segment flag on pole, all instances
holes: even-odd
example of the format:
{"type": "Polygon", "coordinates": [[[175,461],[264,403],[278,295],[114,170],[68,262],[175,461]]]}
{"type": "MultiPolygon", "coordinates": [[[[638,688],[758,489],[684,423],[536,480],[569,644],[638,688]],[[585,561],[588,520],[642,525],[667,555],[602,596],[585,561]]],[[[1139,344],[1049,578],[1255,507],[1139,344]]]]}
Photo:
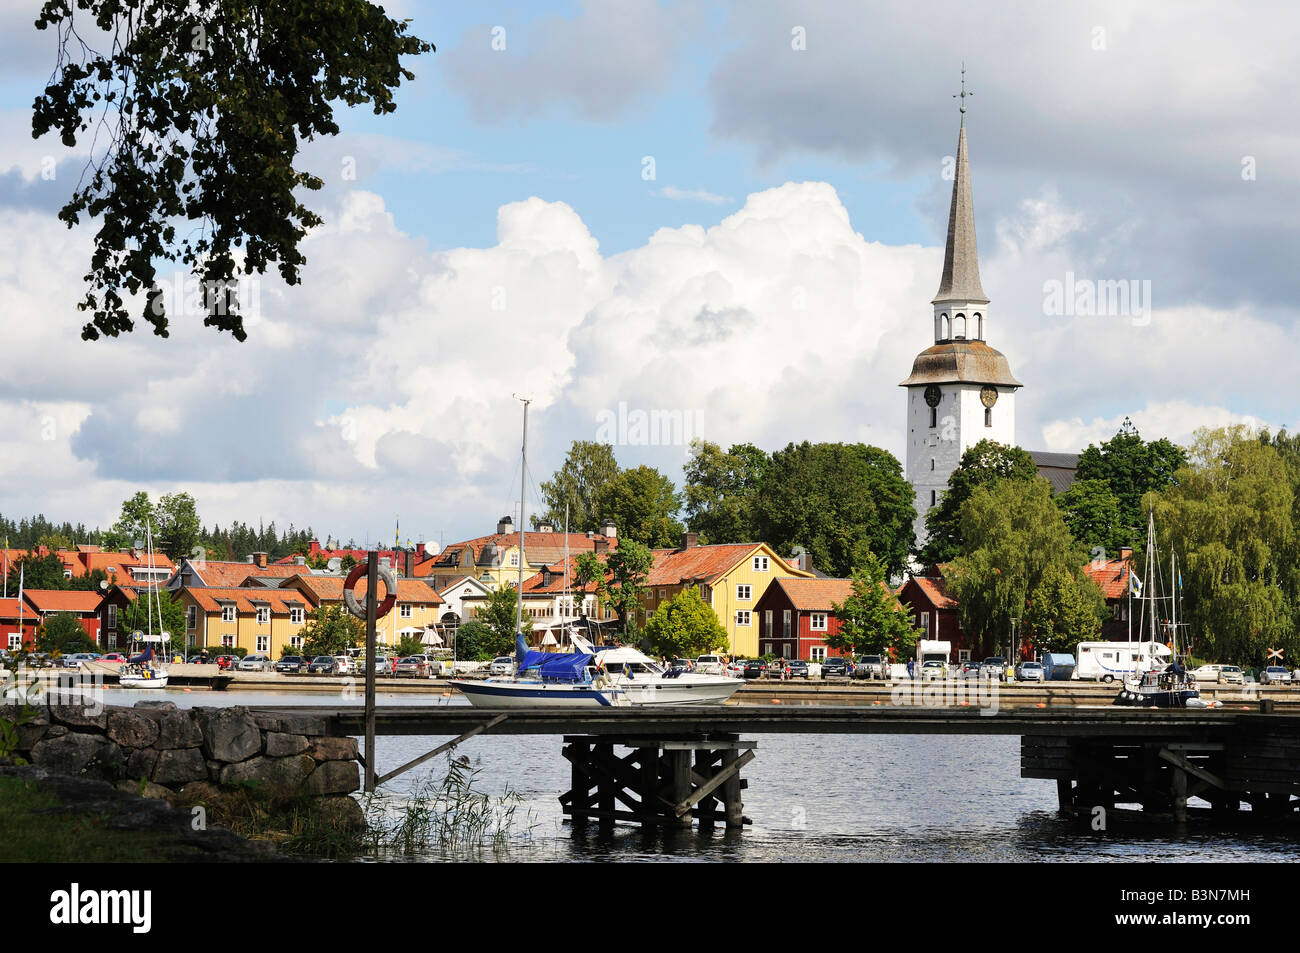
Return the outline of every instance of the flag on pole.
{"type": "Polygon", "coordinates": [[[1139,597],[1141,597],[1143,585],[1140,579],[1131,570],[1129,574],[1130,593],[1139,597]]]}

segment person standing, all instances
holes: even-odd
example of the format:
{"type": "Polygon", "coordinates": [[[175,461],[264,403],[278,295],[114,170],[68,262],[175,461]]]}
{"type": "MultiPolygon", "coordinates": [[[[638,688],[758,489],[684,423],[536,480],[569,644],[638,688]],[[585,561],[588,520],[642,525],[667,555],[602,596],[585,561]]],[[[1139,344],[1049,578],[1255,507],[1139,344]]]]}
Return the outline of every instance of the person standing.
{"type": "Polygon", "coordinates": [[[915,680],[915,659],[909,659],[907,664],[908,678],[915,680]]]}

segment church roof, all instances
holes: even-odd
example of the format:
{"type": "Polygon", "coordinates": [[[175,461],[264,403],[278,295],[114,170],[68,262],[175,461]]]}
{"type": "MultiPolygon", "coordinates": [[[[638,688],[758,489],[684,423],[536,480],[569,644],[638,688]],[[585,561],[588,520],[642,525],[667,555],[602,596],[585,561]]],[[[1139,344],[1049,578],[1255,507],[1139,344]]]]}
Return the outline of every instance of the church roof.
{"type": "Polygon", "coordinates": [[[1007,359],[1002,353],[979,340],[957,340],[934,345],[921,352],[915,359],[911,374],[900,386],[965,382],[1017,388],[1024,385],[1012,376],[1007,359]]]}
{"type": "Polygon", "coordinates": [[[948,225],[945,255],[940,287],[932,303],[951,300],[956,301],[987,304],[989,300],[983,291],[980,279],[965,128],[963,123],[960,131],[948,225]]]}

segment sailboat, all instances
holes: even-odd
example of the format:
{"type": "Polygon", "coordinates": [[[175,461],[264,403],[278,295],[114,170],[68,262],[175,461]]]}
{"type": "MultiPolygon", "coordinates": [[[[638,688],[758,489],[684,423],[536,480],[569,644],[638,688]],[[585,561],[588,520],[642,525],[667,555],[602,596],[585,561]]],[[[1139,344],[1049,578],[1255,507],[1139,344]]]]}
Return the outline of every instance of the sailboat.
{"type": "Polygon", "coordinates": [[[148,634],[137,632],[133,634],[133,641],[142,641],[145,645],[144,652],[129,656],[127,662],[122,668],[119,678],[119,687],[129,689],[166,689],[168,681],[167,669],[157,667],[154,645],[158,644],[165,661],[166,647],[171,637],[163,628],[160,599],[154,574],[151,527],[146,520],[146,548],[150,577],[149,585],[146,589],[146,613],[148,634]],[[155,637],[152,632],[153,612],[156,605],[161,633],[155,637]]]}
{"type": "MultiPolygon", "coordinates": [[[[1146,569],[1147,585],[1143,588],[1150,594],[1139,597],[1149,603],[1149,650],[1144,657],[1146,667],[1125,678],[1123,687],[1112,703],[1120,706],[1170,708],[1202,708],[1217,707],[1219,703],[1202,700],[1196,682],[1179,653],[1177,615],[1177,581],[1176,558],[1171,552],[1170,563],[1171,583],[1169,629],[1171,654],[1169,664],[1163,667],[1158,661],[1156,636],[1157,632],[1156,604],[1160,599],[1158,592],[1157,560],[1154,516],[1152,512],[1149,516],[1146,569]]],[[[1141,623],[1145,628],[1148,620],[1144,609],[1141,623]]]]}

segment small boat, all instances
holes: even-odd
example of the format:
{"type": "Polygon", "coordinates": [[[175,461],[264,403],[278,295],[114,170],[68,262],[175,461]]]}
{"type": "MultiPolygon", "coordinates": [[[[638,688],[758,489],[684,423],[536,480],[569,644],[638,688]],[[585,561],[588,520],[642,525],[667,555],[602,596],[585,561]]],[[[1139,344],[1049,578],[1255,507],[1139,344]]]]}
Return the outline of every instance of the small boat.
{"type": "Polygon", "coordinates": [[[124,665],[119,678],[119,687],[126,689],[166,689],[168,681],[168,673],[154,668],[149,663],[124,665]]]}

